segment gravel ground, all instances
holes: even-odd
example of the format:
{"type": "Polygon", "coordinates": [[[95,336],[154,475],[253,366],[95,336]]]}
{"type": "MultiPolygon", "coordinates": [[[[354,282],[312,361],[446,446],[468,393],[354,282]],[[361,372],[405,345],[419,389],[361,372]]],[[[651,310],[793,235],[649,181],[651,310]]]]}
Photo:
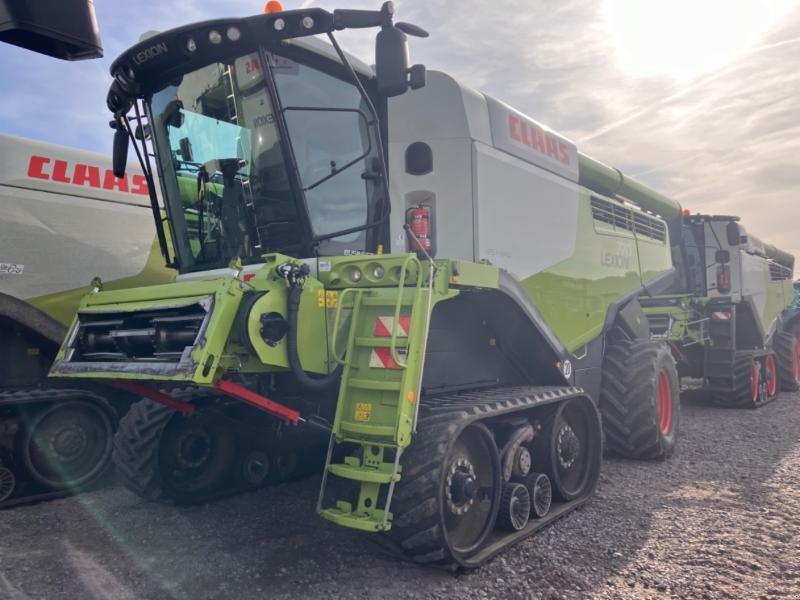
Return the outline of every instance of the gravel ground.
{"type": "Polygon", "coordinates": [[[234,598],[800,598],[800,395],[782,395],[777,401],[757,411],[724,410],[685,400],[679,452],[669,462],[651,463],[606,460],[598,493],[585,507],[497,557],[477,571],[454,574],[395,561],[367,536],[331,526],[312,514],[319,478],[263,490],[205,506],[182,508],[146,504],[119,488],[108,488],[77,497],[0,512],[0,598],[15,600],[35,598],[169,599],[234,598]]]}

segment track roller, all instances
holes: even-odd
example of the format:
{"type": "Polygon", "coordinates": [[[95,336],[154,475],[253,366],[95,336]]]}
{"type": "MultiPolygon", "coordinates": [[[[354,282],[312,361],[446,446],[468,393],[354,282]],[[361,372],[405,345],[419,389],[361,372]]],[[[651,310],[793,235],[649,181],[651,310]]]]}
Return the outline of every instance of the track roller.
{"type": "Polygon", "coordinates": [[[526,477],[525,484],[528,489],[531,500],[531,516],[538,518],[542,518],[546,516],[550,509],[552,502],[552,487],[548,476],[543,473],[531,473],[526,477]]]}
{"type": "Polygon", "coordinates": [[[16,486],[16,479],[12,471],[0,464],[0,503],[11,497],[15,490],[16,486]]]}
{"type": "Polygon", "coordinates": [[[527,488],[523,483],[510,482],[504,483],[498,516],[498,526],[508,531],[518,531],[522,529],[527,525],[531,512],[531,498],[527,488]]]}

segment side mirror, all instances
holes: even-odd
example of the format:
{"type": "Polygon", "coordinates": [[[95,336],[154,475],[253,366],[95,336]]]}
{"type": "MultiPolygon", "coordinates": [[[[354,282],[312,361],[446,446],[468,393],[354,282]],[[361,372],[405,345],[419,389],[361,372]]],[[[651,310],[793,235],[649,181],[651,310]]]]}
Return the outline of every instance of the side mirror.
{"type": "Polygon", "coordinates": [[[5,42],[46,55],[67,60],[74,60],[103,57],[103,53],[93,1],[87,0],[0,0],[0,41],[5,42]]]}
{"type": "Polygon", "coordinates": [[[728,244],[732,246],[736,246],[743,242],[742,238],[742,234],[740,226],[736,221],[732,221],[727,224],[726,229],[726,235],[728,244]]]}
{"type": "Polygon", "coordinates": [[[726,250],[717,250],[715,254],[715,262],[721,264],[726,264],[730,262],[730,252],[726,250]]]}
{"type": "Polygon", "coordinates": [[[113,145],[113,154],[112,159],[114,176],[118,178],[124,177],[126,169],[129,143],[128,133],[119,123],[111,122],[115,124],[115,129],[113,145]]]}
{"type": "Polygon", "coordinates": [[[380,94],[386,97],[392,97],[401,95],[407,91],[409,87],[408,73],[409,67],[409,52],[406,34],[392,25],[383,27],[376,37],[376,45],[375,49],[377,86],[380,94]]]}

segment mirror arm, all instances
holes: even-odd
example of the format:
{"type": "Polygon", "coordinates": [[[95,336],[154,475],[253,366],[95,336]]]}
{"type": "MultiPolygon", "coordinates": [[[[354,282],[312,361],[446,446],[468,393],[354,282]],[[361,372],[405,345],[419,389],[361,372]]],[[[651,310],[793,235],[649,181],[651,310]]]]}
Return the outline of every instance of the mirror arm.
{"type": "MultiPolygon", "coordinates": [[[[143,138],[142,142],[144,157],[138,145],[129,121],[128,117],[124,115],[120,117],[120,122],[128,133],[130,142],[133,146],[137,156],[138,161],[144,173],[148,188],[148,193],[160,250],[165,262],[166,268],[177,268],[177,262],[171,259],[165,233],[161,211],[156,194],[154,181],[149,160],[145,160],[147,156],[146,149],[146,143],[143,138]]],[[[135,104],[137,121],[141,124],[141,118],[138,103],[135,104]]]]}

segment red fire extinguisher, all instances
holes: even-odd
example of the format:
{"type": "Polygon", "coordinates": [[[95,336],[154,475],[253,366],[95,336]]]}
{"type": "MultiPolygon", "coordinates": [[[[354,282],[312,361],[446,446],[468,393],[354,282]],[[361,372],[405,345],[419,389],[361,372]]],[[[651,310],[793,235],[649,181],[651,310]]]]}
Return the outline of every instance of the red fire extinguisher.
{"type": "Polygon", "coordinates": [[[430,207],[421,204],[409,209],[406,214],[406,221],[413,238],[409,240],[410,250],[422,254],[426,253],[432,254],[433,247],[431,231],[431,211],[430,207]]]}

